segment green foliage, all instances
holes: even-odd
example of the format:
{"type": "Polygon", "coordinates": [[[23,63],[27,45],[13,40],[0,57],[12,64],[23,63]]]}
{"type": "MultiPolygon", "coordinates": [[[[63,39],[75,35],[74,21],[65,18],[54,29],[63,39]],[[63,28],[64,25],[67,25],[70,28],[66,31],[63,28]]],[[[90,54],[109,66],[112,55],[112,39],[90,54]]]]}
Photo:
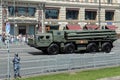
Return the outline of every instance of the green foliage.
{"type": "Polygon", "coordinates": [[[120,75],[120,67],[111,67],[113,68],[108,68],[100,69],[92,70],[78,71],[77,72],[73,71],[69,71],[65,73],[53,74],[48,75],[44,75],[33,77],[25,78],[19,79],[22,80],[94,80],[107,77],[118,76],[120,75]]]}

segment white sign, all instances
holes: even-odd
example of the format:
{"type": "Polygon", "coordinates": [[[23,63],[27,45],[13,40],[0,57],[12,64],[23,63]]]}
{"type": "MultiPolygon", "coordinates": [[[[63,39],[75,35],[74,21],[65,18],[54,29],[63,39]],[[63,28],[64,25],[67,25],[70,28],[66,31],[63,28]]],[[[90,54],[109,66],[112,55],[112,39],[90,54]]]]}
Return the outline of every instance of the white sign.
{"type": "Polygon", "coordinates": [[[10,32],[10,23],[8,21],[6,24],[6,33],[9,34],[10,32]]]}

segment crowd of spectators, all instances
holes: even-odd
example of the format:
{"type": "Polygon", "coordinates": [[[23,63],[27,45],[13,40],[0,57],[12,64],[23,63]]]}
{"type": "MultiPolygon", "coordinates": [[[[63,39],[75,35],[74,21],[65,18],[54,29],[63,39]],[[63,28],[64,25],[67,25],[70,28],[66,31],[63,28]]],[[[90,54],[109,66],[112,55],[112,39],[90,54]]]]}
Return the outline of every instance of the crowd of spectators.
{"type": "MultiPolygon", "coordinates": [[[[9,43],[12,44],[13,44],[17,42],[23,43],[23,44],[28,42],[28,38],[33,38],[35,36],[33,35],[24,35],[20,34],[16,36],[10,35],[9,36],[9,43]]],[[[5,44],[6,44],[7,36],[6,35],[2,35],[1,37],[0,35],[0,41],[4,43],[5,44]]]]}

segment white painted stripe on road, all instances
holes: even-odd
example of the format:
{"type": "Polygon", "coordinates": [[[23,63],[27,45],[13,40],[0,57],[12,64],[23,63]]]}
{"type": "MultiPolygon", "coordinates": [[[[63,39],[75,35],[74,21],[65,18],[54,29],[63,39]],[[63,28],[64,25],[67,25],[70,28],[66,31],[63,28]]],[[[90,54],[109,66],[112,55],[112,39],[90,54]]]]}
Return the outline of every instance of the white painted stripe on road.
{"type": "Polygon", "coordinates": [[[9,49],[0,49],[0,51],[7,51],[9,49]]]}
{"type": "Polygon", "coordinates": [[[115,54],[115,52],[111,52],[108,54],[115,54]]]}
{"type": "MultiPolygon", "coordinates": [[[[18,47],[14,48],[8,48],[11,49],[33,49],[35,48],[27,47],[23,48],[22,46],[20,47],[16,48],[18,47]]],[[[9,50],[6,48],[0,48],[0,52],[2,50],[9,50]]]]}
{"type": "Polygon", "coordinates": [[[35,60],[25,61],[21,61],[21,63],[24,63],[35,62],[47,61],[52,61],[50,60],[54,61],[53,60],[55,61],[57,59],[46,59],[42,60],[35,60]]]}

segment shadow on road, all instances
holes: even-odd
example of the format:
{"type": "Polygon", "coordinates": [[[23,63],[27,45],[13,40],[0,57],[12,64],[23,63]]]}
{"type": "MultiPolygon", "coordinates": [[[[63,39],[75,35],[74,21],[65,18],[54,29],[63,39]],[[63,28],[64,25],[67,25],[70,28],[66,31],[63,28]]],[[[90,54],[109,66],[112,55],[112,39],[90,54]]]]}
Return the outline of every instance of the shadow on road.
{"type": "Polygon", "coordinates": [[[49,55],[45,53],[44,53],[40,51],[38,52],[28,52],[28,54],[35,55],[49,55]]]}

